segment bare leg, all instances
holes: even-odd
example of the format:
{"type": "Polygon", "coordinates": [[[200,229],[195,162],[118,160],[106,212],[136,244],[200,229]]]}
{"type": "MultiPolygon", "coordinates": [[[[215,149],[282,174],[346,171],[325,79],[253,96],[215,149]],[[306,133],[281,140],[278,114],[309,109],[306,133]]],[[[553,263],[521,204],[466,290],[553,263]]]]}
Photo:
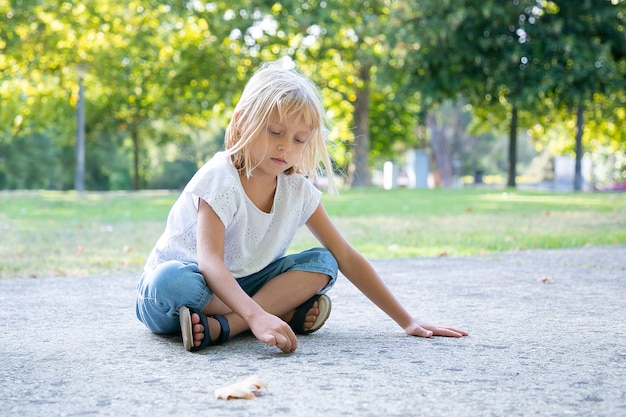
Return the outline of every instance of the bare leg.
{"type": "MultiPolygon", "coordinates": [[[[288,271],[271,280],[252,297],[264,310],[279,317],[288,322],[292,317],[297,307],[315,294],[328,283],[329,277],[325,274],[302,271],[288,271]]],[[[230,328],[230,338],[249,329],[247,323],[218,298],[214,296],[211,302],[202,310],[206,315],[218,314],[222,315],[228,320],[230,328]]],[[[197,314],[193,314],[192,319],[194,334],[194,345],[199,346],[203,337],[203,327],[197,314]]],[[[316,302],[306,315],[305,328],[311,327],[319,312],[316,302]]],[[[209,317],[209,326],[212,340],[216,339],[219,335],[221,328],[217,320],[209,317]]]]}

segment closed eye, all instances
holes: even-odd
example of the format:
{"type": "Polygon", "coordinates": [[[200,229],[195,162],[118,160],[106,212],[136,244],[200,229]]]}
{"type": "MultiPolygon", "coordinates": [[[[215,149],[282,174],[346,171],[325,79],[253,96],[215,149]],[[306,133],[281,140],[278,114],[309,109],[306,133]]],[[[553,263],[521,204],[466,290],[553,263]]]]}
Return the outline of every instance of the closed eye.
{"type": "Polygon", "coordinates": [[[268,133],[275,136],[281,135],[284,131],[284,127],[280,124],[276,123],[268,123],[267,128],[268,133]]]}

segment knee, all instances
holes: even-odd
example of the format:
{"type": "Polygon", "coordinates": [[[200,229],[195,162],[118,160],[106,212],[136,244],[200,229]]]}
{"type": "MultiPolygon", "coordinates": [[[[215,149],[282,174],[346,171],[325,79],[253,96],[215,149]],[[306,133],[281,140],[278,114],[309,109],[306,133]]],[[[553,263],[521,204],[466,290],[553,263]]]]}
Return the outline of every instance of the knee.
{"type": "Polygon", "coordinates": [[[195,286],[198,280],[203,278],[194,264],[186,264],[171,261],[165,262],[146,274],[143,285],[144,289],[144,295],[157,299],[165,295],[169,298],[176,298],[190,292],[190,285],[195,286]]]}
{"type": "Polygon", "coordinates": [[[210,301],[211,295],[207,288],[203,278],[196,265],[171,261],[163,263],[152,270],[144,273],[137,288],[136,307],[136,315],[151,331],[161,334],[176,332],[178,328],[178,307],[187,306],[201,310],[210,301]]]}
{"type": "Polygon", "coordinates": [[[310,253],[314,254],[316,261],[321,265],[323,265],[329,270],[331,277],[336,276],[338,271],[338,264],[335,258],[330,251],[324,248],[314,248],[309,250],[310,253]]]}
{"type": "Polygon", "coordinates": [[[305,252],[309,258],[308,267],[309,272],[316,272],[324,277],[325,290],[333,286],[337,278],[338,272],[338,264],[331,252],[324,248],[314,248],[305,252]]]}

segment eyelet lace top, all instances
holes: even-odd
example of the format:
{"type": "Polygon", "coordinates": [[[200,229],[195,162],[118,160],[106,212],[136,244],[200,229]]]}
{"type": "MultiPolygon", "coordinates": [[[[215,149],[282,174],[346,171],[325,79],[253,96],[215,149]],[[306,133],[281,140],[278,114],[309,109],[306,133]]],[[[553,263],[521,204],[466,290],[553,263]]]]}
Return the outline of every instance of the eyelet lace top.
{"type": "Polygon", "coordinates": [[[164,261],[173,260],[197,263],[196,241],[199,198],[205,200],[214,210],[224,225],[225,233],[224,262],[236,278],[247,276],[260,270],[279,257],[284,256],[298,228],[305,224],[320,203],[322,193],[300,174],[279,175],[272,209],[269,214],[258,209],[247,197],[242,186],[237,172],[232,165],[228,156],[220,152],[208,161],[194,176],[187,185],[173,206],[169,214],[165,230],[157,242],[148,259],[145,269],[150,270],[164,261]]]}

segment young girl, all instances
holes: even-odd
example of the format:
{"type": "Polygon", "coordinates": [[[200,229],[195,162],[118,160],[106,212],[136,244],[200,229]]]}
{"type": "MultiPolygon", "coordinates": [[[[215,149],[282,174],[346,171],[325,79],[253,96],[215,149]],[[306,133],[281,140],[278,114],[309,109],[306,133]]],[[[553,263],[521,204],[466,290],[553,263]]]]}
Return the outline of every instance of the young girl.
{"type": "MultiPolygon", "coordinates": [[[[217,153],[195,174],[171,209],[165,230],[150,255],[139,283],[136,304],[137,317],[154,333],[165,334],[181,332],[185,349],[194,351],[224,342],[242,332],[249,330],[262,342],[286,352],[294,352],[297,347],[296,333],[305,335],[320,329],[330,314],[331,302],[326,294],[337,278],[338,269],[361,291],[410,335],[429,337],[434,335],[460,337],[467,335],[465,331],[423,323],[412,317],[399,303],[364,257],[347,242],[329,219],[321,202],[321,193],[312,184],[320,159],[327,173],[333,172],[325,146],[325,112],[317,90],[312,82],[295,71],[269,64],[256,72],[246,86],[226,131],[225,151],[217,153]],[[284,256],[298,228],[305,224],[324,247],[284,256]]],[[[334,192],[334,185],[329,175],[329,189],[334,192]]]]}

